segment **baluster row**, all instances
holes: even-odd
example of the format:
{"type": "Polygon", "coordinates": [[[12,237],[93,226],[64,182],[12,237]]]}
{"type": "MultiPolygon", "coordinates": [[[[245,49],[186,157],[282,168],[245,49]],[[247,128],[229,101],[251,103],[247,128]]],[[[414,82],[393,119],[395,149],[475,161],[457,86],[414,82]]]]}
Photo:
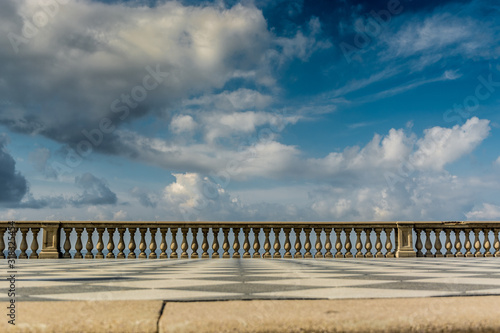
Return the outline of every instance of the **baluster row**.
{"type": "Polygon", "coordinates": [[[443,230],[443,228],[415,228],[416,238],[415,248],[417,252],[417,257],[487,257],[500,257],[500,248],[499,233],[500,229],[496,228],[447,228],[443,230]],[[441,239],[444,232],[445,243],[444,248],[445,252],[443,255],[441,239]],[[490,233],[493,233],[493,248],[490,241],[490,233]],[[472,234],[474,238],[473,242],[471,239],[472,234]],[[423,244],[423,236],[426,242],[423,244]],[[422,251],[425,246],[425,253],[422,251]],[[453,232],[453,241],[451,236],[453,232]]]}
{"type": "MultiPolygon", "coordinates": [[[[212,246],[212,255],[209,254],[208,236],[210,228],[204,226],[201,230],[202,235],[201,258],[220,258],[220,248],[219,235],[222,235],[222,258],[292,258],[292,246],[290,237],[293,229],[295,235],[294,258],[312,258],[311,233],[315,234],[315,258],[341,258],[364,257],[371,258],[394,257],[394,246],[391,240],[394,228],[310,227],[232,227],[211,227],[213,237],[212,246]],[[261,246],[259,236],[264,233],[263,253],[261,253],[261,246]],[[271,230],[274,234],[273,255],[271,251],[271,230]],[[385,232],[385,254],[383,253],[382,232],[385,232]],[[284,234],[283,255],[280,237],[282,230],[284,234]],[[353,252],[351,240],[352,235],[356,238],[353,252]],[[231,247],[229,239],[229,234],[232,230],[233,242],[231,247]],[[335,240],[334,253],[331,238],[334,233],[335,240]],[[371,236],[375,235],[375,244],[373,249],[371,236]],[[243,245],[240,244],[240,235],[243,231],[243,245]],[[250,242],[250,236],[253,232],[253,247],[250,242]],[[321,242],[324,233],[325,245],[321,242]],[[301,235],[305,237],[302,245],[301,235]],[[228,251],[232,248],[233,254],[228,251]],[[239,253],[242,247],[243,253],[239,253]],[[253,248],[253,254],[249,252],[253,248]]],[[[70,236],[74,229],[76,236],[74,258],[96,259],[109,258],[136,258],[136,245],[135,236],[138,229],[140,238],[138,258],[145,259],[168,258],[167,249],[170,248],[170,259],[178,258],[177,233],[181,231],[180,259],[190,258],[195,259],[200,257],[198,251],[199,247],[198,240],[199,228],[184,227],[180,228],[172,227],[146,228],[148,227],[128,228],[130,236],[128,247],[128,255],[125,254],[124,234],[127,228],[103,227],[64,227],[65,240],[63,258],[71,258],[70,250],[72,246],[70,236]],[[103,238],[104,231],[108,232],[107,255],[103,254],[104,245],[103,238]],[[83,253],[82,234],[85,229],[87,234],[86,253],[83,253]],[[161,238],[160,247],[160,256],[156,254],[157,247],[156,238],[158,230],[161,238]],[[96,255],[93,254],[94,247],[93,240],[93,233],[97,233],[96,255]],[[117,247],[118,252],[115,257],[115,248],[114,239],[116,233],[119,239],[117,247]],[[169,229],[171,233],[171,243],[168,247],[166,235],[169,229]],[[149,247],[146,243],[146,234],[149,229],[150,235],[149,247]],[[188,237],[191,231],[191,244],[188,244],[188,237]],[[149,256],[145,253],[148,247],[150,251],[149,256]],[[191,254],[187,253],[190,247],[191,254]]]]}
{"type": "MultiPolygon", "coordinates": [[[[38,252],[39,248],[38,239],[38,235],[41,228],[29,227],[16,227],[15,230],[16,235],[19,230],[21,234],[21,242],[19,247],[20,253],[18,257],[20,259],[38,259],[38,252]],[[28,239],[28,232],[31,230],[32,241],[30,246],[31,252],[29,256],[27,252],[28,248],[27,237],[28,239]]],[[[5,259],[6,257],[4,253],[5,248],[4,235],[7,228],[0,228],[0,259],[5,259]]]]}

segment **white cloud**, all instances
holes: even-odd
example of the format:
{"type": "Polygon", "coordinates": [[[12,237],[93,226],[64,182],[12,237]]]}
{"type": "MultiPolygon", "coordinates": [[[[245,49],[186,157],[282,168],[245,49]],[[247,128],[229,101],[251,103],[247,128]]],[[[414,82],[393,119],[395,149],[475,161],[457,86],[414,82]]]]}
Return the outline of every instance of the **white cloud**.
{"type": "Polygon", "coordinates": [[[170,126],[171,131],[177,134],[184,133],[191,133],[195,130],[197,125],[196,123],[190,115],[176,115],[172,120],[170,126]]]}
{"type": "Polygon", "coordinates": [[[441,12],[442,8],[439,8],[434,14],[421,21],[417,19],[408,20],[400,30],[393,36],[387,36],[387,42],[389,45],[388,53],[393,55],[406,57],[417,54],[425,55],[434,54],[445,49],[455,54],[459,53],[467,57],[476,55],[491,53],[488,49],[490,44],[493,40],[493,32],[487,24],[468,17],[460,17],[447,13],[441,12]],[[478,39],[473,31],[482,31],[482,38],[478,39]]]}
{"type": "Polygon", "coordinates": [[[183,106],[192,107],[200,107],[206,110],[215,109],[221,111],[227,111],[231,112],[236,111],[262,109],[267,107],[271,104],[273,100],[272,96],[264,94],[254,90],[243,88],[232,91],[225,91],[218,94],[206,94],[200,97],[193,98],[183,102],[183,106]]]}
{"type": "MultiPolygon", "coordinates": [[[[117,131],[125,151],[132,152],[140,159],[167,169],[207,174],[226,171],[236,180],[248,179],[249,177],[282,178],[322,181],[333,183],[349,182],[353,184],[376,183],[385,183],[384,173],[397,173],[402,164],[412,172],[443,171],[445,166],[472,152],[488,135],[490,130],[489,121],[474,117],[468,120],[464,125],[451,128],[434,127],[424,131],[424,136],[420,139],[413,133],[407,133],[408,129],[390,129],[386,136],[375,134],[372,140],[363,147],[355,146],[345,148],[342,152],[332,152],[321,158],[305,158],[304,153],[297,147],[275,141],[277,132],[271,130],[255,134],[250,141],[246,139],[236,140],[236,148],[218,145],[214,142],[200,144],[180,145],[157,138],[151,139],[133,132],[117,131]]],[[[229,135],[237,131],[252,133],[258,125],[273,121],[269,114],[249,112],[242,112],[214,117],[214,122],[211,127],[212,138],[229,135]]]]}
{"type": "Polygon", "coordinates": [[[445,165],[455,161],[464,155],[469,153],[481,143],[489,134],[490,129],[489,120],[480,120],[476,116],[467,120],[463,126],[456,125],[452,128],[434,127],[424,131],[424,137],[418,140],[417,144],[418,148],[411,157],[412,162],[417,168],[428,169],[441,170],[445,165]]]}
{"type": "Polygon", "coordinates": [[[318,18],[312,17],[308,24],[309,35],[305,36],[301,30],[298,30],[294,38],[278,38],[276,42],[282,49],[280,64],[284,62],[287,59],[293,58],[297,57],[303,61],[307,61],[314,52],[321,49],[327,49],[332,47],[332,43],[329,41],[318,40],[322,32],[321,24],[318,18]]]}
{"type": "Polygon", "coordinates": [[[482,203],[482,207],[480,207],[470,211],[465,214],[468,220],[500,220],[500,206],[486,203],[482,203]]]}
{"type": "Polygon", "coordinates": [[[128,213],[124,210],[120,210],[118,211],[113,213],[113,220],[118,220],[118,221],[122,220],[126,220],[128,216],[128,213]]]}
{"type": "Polygon", "coordinates": [[[300,116],[287,116],[266,112],[262,112],[246,111],[246,112],[220,113],[209,113],[201,116],[204,127],[206,142],[212,142],[218,138],[236,135],[240,136],[255,133],[258,127],[265,126],[273,127],[268,132],[274,136],[279,130],[287,125],[296,123],[300,118],[300,116]]]}

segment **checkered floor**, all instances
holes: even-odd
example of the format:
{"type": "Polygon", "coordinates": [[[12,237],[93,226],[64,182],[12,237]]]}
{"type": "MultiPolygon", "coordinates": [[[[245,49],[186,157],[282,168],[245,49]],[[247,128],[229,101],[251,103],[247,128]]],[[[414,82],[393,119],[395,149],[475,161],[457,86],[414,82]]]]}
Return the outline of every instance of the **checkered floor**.
{"type": "MultiPolygon", "coordinates": [[[[422,258],[402,259],[286,259],[173,260],[17,260],[16,301],[88,300],[164,300],[175,301],[253,299],[331,299],[483,295],[500,294],[500,258],[422,258]]],[[[6,268],[0,287],[0,301],[8,301],[7,294],[8,282],[5,278],[7,272],[6,268]]]]}

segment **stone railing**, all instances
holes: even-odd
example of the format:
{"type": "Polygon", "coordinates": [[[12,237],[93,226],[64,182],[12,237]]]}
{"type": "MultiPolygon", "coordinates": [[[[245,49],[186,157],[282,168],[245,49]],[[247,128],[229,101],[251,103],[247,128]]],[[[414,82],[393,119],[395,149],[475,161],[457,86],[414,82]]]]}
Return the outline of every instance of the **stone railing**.
{"type": "Polygon", "coordinates": [[[53,222],[20,221],[16,222],[0,222],[0,258],[14,255],[20,259],[52,258],[120,259],[127,258],[154,259],[221,258],[356,258],[427,257],[500,256],[500,245],[499,240],[500,222],[116,222],[97,222],[71,221],[53,222]]]}

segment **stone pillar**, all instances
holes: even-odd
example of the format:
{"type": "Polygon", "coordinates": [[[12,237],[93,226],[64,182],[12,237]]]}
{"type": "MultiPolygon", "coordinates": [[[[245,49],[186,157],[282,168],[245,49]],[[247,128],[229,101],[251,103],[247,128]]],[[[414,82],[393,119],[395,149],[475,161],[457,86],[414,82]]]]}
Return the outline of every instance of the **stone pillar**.
{"type": "Polygon", "coordinates": [[[60,250],[60,231],[61,227],[59,222],[42,222],[43,234],[43,240],[41,252],[39,254],[39,259],[55,259],[62,258],[62,253],[60,250]]]}
{"type": "Polygon", "coordinates": [[[413,224],[402,223],[398,222],[397,227],[398,232],[397,235],[397,244],[396,257],[400,258],[403,257],[416,257],[416,252],[413,247],[412,232],[413,228],[413,224]]]}

